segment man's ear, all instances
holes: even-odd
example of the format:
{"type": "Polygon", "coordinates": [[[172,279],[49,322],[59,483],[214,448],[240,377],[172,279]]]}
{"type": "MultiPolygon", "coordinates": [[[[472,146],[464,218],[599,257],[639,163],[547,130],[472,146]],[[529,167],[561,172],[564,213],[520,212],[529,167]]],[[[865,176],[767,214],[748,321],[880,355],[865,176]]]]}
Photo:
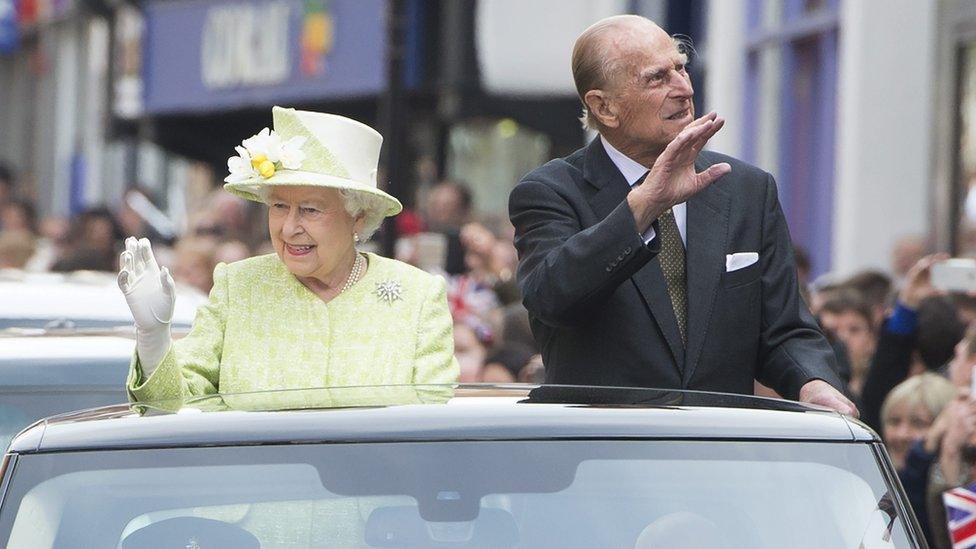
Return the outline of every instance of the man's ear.
{"type": "Polygon", "coordinates": [[[594,89],[587,92],[584,96],[584,101],[587,106],[588,112],[604,126],[611,128],[616,128],[619,124],[619,118],[608,94],[602,90],[594,89]]]}

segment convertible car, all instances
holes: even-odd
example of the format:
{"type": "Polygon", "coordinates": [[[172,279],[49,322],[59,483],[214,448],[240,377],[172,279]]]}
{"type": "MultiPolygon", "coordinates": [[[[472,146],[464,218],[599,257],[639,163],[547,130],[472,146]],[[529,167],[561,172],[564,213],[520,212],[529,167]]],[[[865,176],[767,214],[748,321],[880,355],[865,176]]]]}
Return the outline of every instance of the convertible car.
{"type": "Polygon", "coordinates": [[[325,547],[440,548],[644,548],[853,549],[925,547],[885,450],[873,431],[837,413],[790,402],[753,397],[682,391],[552,386],[395,386],[338,388],[208,396],[181,402],[121,405],[62,415],[35,423],[13,440],[0,468],[0,545],[41,549],[94,547],[265,548],[325,547]]]}

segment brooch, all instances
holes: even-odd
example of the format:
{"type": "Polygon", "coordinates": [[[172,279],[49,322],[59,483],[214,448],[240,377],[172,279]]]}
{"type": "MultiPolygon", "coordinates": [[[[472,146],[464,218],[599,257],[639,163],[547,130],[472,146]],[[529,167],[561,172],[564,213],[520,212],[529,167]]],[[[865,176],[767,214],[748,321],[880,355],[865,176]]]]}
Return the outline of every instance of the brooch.
{"type": "Polygon", "coordinates": [[[380,301],[385,301],[389,304],[402,299],[402,294],[403,290],[399,281],[389,280],[376,283],[375,293],[380,301]]]}

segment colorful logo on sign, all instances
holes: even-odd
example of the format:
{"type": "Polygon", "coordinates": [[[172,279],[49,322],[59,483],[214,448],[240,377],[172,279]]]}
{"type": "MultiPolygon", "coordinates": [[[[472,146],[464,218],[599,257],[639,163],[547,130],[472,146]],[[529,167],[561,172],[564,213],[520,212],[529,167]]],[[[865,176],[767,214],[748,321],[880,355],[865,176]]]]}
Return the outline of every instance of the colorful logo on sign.
{"type": "Polygon", "coordinates": [[[301,40],[301,55],[300,66],[302,74],[306,76],[316,76],[322,74],[325,69],[325,58],[334,45],[335,31],[335,24],[330,12],[328,0],[305,0],[304,5],[304,13],[301,40]]]}

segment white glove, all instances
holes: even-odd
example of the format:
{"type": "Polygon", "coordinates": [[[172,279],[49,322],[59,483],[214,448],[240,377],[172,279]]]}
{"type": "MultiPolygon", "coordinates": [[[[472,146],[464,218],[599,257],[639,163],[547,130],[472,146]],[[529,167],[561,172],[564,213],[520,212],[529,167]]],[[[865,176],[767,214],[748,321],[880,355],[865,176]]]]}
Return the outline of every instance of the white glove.
{"type": "Polygon", "coordinates": [[[150,242],[144,238],[138,241],[132,236],[125,240],[126,250],[120,255],[120,271],[118,277],[118,282],[133,316],[136,327],[136,348],[143,370],[144,376],[148,377],[162,361],[169,349],[171,342],[170,322],[173,315],[175,303],[175,282],[165,267],[160,269],[152,252],[150,242]]]}

